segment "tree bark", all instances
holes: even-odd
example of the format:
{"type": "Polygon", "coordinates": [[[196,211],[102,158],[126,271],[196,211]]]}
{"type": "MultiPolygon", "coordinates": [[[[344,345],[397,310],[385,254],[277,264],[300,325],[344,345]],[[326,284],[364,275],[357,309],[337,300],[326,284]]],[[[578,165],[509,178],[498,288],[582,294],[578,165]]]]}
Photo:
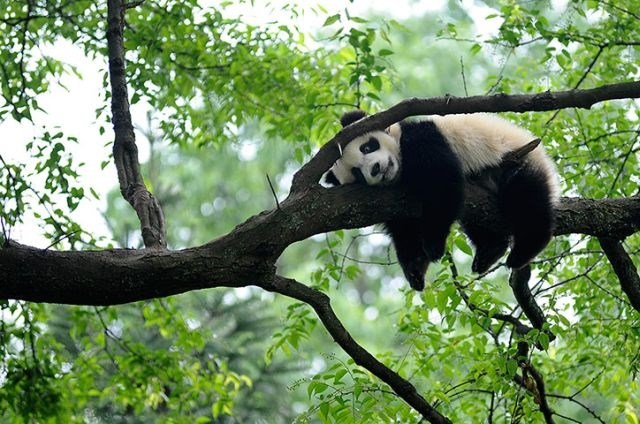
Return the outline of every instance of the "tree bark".
{"type": "Polygon", "coordinates": [[[157,200],[146,188],[140,169],[138,158],[138,154],[129,106],[125,64],[125,52],[123,39],[124,13],[127,6],[123,0],[108,0],[108,27],[107,34],[110,83],[112,92],[111,103],[113,126],[115,135],[113,150],[114,161],[117,171],[121,194],[135,210],[141,224],[141,232],[145,246],[149,248],[166,248],[165,224],[162,210],[157,200]]]}
{"type": "MultiPolygon", "coordinates": [[[[30,247],[10,242],[0,249],[0,297],[40,302],[92,305],[111,305],[167,296],[197,289],[216,287],[262,286],[275,276],[275,262],[283,250],[291,244],[317,234],[342,228],[358,228],[401,217],[420,215],[420,204],[402,190],[351,185],[329,189],[318,186],[288,198],[280,204],[280,208],[258,214],[237,227],[227,235],[201,246],[177,251],[113,249],[97,251],[55,251],[30,247]]],[[[621,238],[640,230],[640,198],[591,200],[565,197],[559,202],[556,234],[581,233],[600,237],[621,238]]],[[[504,228],[496,218],[495,207],[486,196],[476,193],[467,201],[464,213],[492,230],[500,231],[504,228]]]]}

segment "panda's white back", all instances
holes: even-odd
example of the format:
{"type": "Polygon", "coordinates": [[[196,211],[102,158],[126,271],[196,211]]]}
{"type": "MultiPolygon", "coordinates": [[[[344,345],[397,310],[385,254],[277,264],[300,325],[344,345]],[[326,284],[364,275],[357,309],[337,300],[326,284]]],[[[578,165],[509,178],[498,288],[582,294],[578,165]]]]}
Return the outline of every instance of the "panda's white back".
{"type": "MultiPolygon", "coordinates": [[[[505,154],[527,144],[537,138],[532,133],[496,115],[482,113],[435,116],[429,117],[436,125],[461,161],[464,174],[467,175],[499,164],[505,154]]],[[[557,172],[553,163],[546,153],[542,144],[541,144],[528,154],[528,162],[541,170],[548,177],[548,181],[553,199],[558,196],[557,172]]]]}

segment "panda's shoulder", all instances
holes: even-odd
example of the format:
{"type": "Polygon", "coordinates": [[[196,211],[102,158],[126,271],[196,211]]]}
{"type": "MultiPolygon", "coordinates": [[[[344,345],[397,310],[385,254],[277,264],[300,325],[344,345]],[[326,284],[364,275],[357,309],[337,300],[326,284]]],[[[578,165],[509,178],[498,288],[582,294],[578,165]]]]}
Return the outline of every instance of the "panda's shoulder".
{"type": "Polygon", "coordinates": [[[435,122],[431,117],[424,117],[417,119],[410,119],[402,121],[398,123],[398,138],[401,144],[409,143],[414,144],[421,144],[425,149],[428,145],[430,148],[445,143],[445,135],[435,122]]]}

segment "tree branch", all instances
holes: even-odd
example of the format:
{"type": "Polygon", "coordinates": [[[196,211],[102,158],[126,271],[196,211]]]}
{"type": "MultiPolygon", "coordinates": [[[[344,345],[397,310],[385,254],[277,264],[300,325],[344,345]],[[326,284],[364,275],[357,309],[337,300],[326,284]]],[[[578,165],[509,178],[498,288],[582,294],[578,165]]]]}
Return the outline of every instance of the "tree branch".
{"type": "Polygon", "coordinates": [[[622,289],[628,297],[631,305],[640,313],[640,277],[632,260],[624,248],[619,240],[606,237],[599,237],[600,244],[620,282],[622,289]]]}
{"type": "Polygon", "coordinates": [[[543,377],[535,367],[531,363],[529,356],[529,343],[523,340],[518,342],[518,349],[517,360],[522,372],[522,377],[518,376],[517,374],[513,376],[513,380],[527,390],[533,397],[535,402],[539,407],[544,417],[547,424],[554,424],[553,416],[554,414],[548,403],[543,377]]]}
{"type": "Polygon", "coordinates": [[[536,329],[542,329],[545,322],[545,318],[541,308],[538,305],[528,285],[531,274],[531,267],[528,265],[520,269],[513,269],[509,279],[509,283],[516,299],[518,303],[529,320],[536,329]]]}
{"type": "Polygon", "coordinates": [[[262,287],[267,290],[279,293],[283,295],[297,299],[310,305],[315,311],[327,330],[342,349],[359,365],[364,367],[391,387],[395,393],[421,414],[429,423],[452,423],[449,419],[442,415],[421,396],[413,385],[378,360],[354,340],[335,314],[330,304],[330,298],[325,294],[294,280],[275,275],[272,283],[267,283],[262,287]]]}
{"type": "MultiPolygon", "coordinates": [[[[640,206],[640,197],[603,199],[573,198],[566,197],[561,199],[555,209],[556,217],[554,235],[581,234],[599,237],[601,236],[622,239],[640,230],[640,215],[637,210],[640,206]]],[[[498,210],[492,198],[480,187],[468,184],[465,193],[465,205],[462,220],[469,220],[499,233],[504,233],[505,229],[501,224],[498,210]]]]}
{"type": "Polygon", "coordinates": [[[123,0],[108,0],[108,28],[107,33],[110,81],[112,92],[112,100],[111,104],[115,137],[113,148],[113,155],[122,195],[129,202],[136,212],[141,224],[141,230],[145,246],[151,248],[166,248],[166,238],[164,218],[162,210],[158,202],[147,189],[140,171],[137,147],[129,107],[125,67],[125,54],[123,38],[124,13],[127,6],[123,0]]]}
{"type": "Polygon", "coordinates": [[[501,94],[460,98],[449,96],[424,99],[414,98],[405,100],[382,112],[372,115],[344,128],[320,149],[317,154],[294,175],[292,192],[301,191],[306,187],[317,183],[323,174],[339,156],[338,144],[343,147],[352,139],[369,131],[383,129],[410,116],[422,115],[449,114],[481,112],[509,112],[546,111],[573,107],[589,109],[592,105],[606,100],[640,98],[640,80],[624,83],[605,85],[590,89],[547,92],[532,94],[517,94],[513,95],[501,94]]]}
{"type": "MultiPolygon", "coordinates": [[[[203,288],[260,285],[274,276],[276,258],[291,244],[314,235],[343,228],[358,228],[403,217],[420,216],[420,205],[405,192],[390,187],[380,188],[352,184],[330,189],[315,186],[301,195],[290,196],[279,204],[281,208],[263,212],[249,219],[226,235],[202,246],[177,251],[114,249],[98,251],[50,251],[8,242],[0,251],[0,298],[56,303],[95,305],[111,305],[167,296],[203,288]]],[[[640,231],[640,198],[600,200],[565,198],[559,202],[556,234],[580,233],[616,238],[640,231]]],[[[504,231],[504,227],[495,216],[495,207],[487,196],[483,198],[476,191],[473,198],[467,201],[464,214],[495,231],[504,231]]]]}

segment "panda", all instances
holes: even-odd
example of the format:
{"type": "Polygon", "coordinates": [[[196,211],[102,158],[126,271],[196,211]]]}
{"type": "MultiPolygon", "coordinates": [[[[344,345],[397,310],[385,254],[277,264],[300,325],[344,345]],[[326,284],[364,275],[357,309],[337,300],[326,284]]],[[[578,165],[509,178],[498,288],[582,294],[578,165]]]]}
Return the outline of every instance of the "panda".
{"type": "MultiPolygon", "coordinates": [[[[393,242],[398,260],[411,287],[416,290],[424,289],[424,276],[429,264],[443,257],[447,236],[454,221],[460,218],[464,201],[465,185],[478,184],[494,198],[508,234],[495,232],[471,222],[461,222],[462,228],[476,250],[471,270],[482,275],[512,246],[505,263],[511,268],[517,269],[525,266],[550,242],[554,227],[554,207],[558,201],[559,190],[555,166],[540,144],[518,161],[517,166],[505,164],[505,155],[532,142],[535,138],[531,133],[495,115],[482,113],[432,116],[418,120],[406,120],[392,125],[384,131],[374,131],[357,137],[346,145],[341,156],[324,176],[324,181],[331,186],[355,183],[373,185],[400,185],[421,200],[423,214],[418,218],[397,219],[386,222],[385,227],[393,242]]],[[[362,110],[356,110],[342,115],[341,122],[343,128],[367,116],[362,110]]]]}

